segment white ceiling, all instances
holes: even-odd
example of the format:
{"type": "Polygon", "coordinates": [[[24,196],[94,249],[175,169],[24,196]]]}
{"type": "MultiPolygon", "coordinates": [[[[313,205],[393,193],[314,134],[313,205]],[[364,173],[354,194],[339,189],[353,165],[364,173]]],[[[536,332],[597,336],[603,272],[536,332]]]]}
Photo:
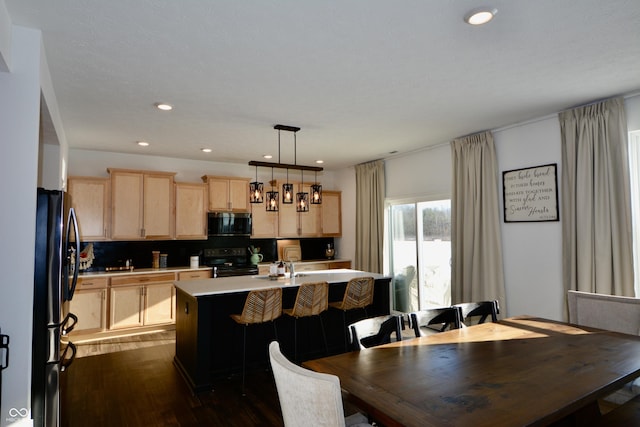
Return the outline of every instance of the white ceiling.
{"type": "MultiPolygon", "coordinates": [[[[316,158],[325,160],[324,168],[334,169],[442,143],[467,134],[529,120],[601,98],[640,91],[640,0],[490,0],[482,3],[499,9],[495,20],[480,28],[463,23],[464,14],[479,4],[469,0],[322,0],[243,1],[197,0],[5,0],[13,24],[42,29],[45,51],[69,147],[215,161],[248,162],[268,153],[278,156],[277,124],[298,126],[296,163],[310,165],[316,158]],[[152,106],[160,100],[175,105],[173,112],[160,112],[152,106]],[[137,139],[151,142],[147,149],[135,145],[137,139]],[[201,153],[201,147],[212,147],[213,154],[201,153]]],[[[293,135],[282,133],[281,162],[293,164],[293,135]]]]}

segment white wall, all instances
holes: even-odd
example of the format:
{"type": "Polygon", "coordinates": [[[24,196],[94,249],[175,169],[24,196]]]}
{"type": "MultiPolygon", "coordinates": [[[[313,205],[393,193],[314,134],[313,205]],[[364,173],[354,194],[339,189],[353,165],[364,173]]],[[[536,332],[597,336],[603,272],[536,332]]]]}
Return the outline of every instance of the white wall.
{"type": "MultiPolygon", "coordinates": [[[[562,236],[561,222],[505,223],[500,216],[503,250],[504,276],[506,289],[507,315],[529,314],[559,320],[563,319],[564,305],[564,294],[562,282],[562,236]]],[[[560,186],[561,169],[560,130],[557,114],[547,118],[493,132],[499,170],[500,212],[503,212],[502,193],[502,171],[553,163],[557,163],[558,186],[560,186]]]]}
{"type": "Polygon", "coordinates": [[[11,37],[12,29],[11,20],[7,10],[4,0],[0,0],[0,72],[8,72],[11,68],[11,44],[12,46],[11,37]]]}
{"type": "Polygon", "coordinates": [[[3,245],[0,267],[2,278],[0,285],[0,325],[2,333],[10,335],[10,356],[9,367],[2,372],[2,411],[0,415],[0,425],[31,425],[29,419],[13,421],[9,415],[9,408],[30,408],[31,344],[36,194],[38,170],[38,153],[40,101],[40,31],[14,26],[12,35],[13,51],[11,72],[0,72],[0,144],[2,148],[0,159],[0,182],[4,183],[0,192],[2,203],[0,210],[0,233],[3,245]]]}
{"type": "Polygon", "coordinates": [[[640,94],[625,99],[625,107],[627,114],[627,124],[630,131],[640,130],[640,94]]]}
{"type": "Polygon", "coordinates": [[[335,180],[333,189],[342,191],[341,198],[341,203],[342,213],[341,217],[342,223],[342,237],[335,239],[336,258],[352,260],[352,266],[355,259],[355,246],[356,198],[355,167],[350,167],[337,171],[334,176],[335,180]]]}

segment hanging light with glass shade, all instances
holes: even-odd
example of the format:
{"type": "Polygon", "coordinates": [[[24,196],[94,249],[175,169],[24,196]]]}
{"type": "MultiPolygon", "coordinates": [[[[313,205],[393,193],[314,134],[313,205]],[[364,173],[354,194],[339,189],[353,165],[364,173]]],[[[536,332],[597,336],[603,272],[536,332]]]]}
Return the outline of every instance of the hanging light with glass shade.
{"type": "Polygon", "coordinates": [[[273,167],[271,170],[272,174],[271,175],[271,191],[266,191],[266,211],[273,212],[278,212],[278,201],[279,195],[278,191],[274,191],[273,182],[274,182],[273,175],[273,167]]]}
{"type": "Polygon", "coordinates": [[[287,168],[287,172],[286,177],[287,175],[286,183],[283,184],[283,195],[282,202],[285,204],[289,204],[293,203],[293,184],[289,183],[288,180],[288,170],[287,168]]]}
{"type": "Polygon", "coordinates": [[[300,188],[300,192],[296,193],[296,212],[308,212],[309,208],[308,198],[309,194],[306,192],[304,192],[304,171],[302,171],[302,174],[300,188]]]}
{"type": "Polygon", "coordinates": [[[254,182],[250,182],[250,203],[263,203],[263,182],[258,182],[257,175],[257,165],[256,167],[256,178],[254,182]]]}
{"type": "Polygon", "coordinates": [[[321,204],[322,202],[322,187],[317,181],[317,172],[314,172],[314,184],[310,186],[311,190],[311,198],[310,203],[313,204],[321,204]]]}

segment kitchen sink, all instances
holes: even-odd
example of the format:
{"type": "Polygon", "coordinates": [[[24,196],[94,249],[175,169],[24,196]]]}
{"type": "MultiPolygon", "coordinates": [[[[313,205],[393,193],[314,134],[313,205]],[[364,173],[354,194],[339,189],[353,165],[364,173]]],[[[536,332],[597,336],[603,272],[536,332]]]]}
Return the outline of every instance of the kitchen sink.
{"type": "MultiPolygon", "coordinates": [[[[287,275],[283,277],[279,277],[275,279],[271,279],[271,276],[267,275],[257,275],[251,276],[251,278],[256,279],[266,280],[270,280],[289,279],[290,277],[287,273],[287,275]]],[[[301,273],[295,273],[293,279],[298,278],[305,277],[309,274],[301,273]]]]}

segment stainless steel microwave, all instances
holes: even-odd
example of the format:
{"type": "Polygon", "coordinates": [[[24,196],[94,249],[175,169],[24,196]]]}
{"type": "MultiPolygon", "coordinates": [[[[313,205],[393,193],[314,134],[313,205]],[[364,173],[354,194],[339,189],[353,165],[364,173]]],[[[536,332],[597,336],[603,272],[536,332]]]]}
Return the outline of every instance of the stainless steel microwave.
{"type": "Polygon", "coordinates": [[[208,236],[247,236],[251,235],[252,229],[251,213],[212,212],[208,213],[208,236]]]}

